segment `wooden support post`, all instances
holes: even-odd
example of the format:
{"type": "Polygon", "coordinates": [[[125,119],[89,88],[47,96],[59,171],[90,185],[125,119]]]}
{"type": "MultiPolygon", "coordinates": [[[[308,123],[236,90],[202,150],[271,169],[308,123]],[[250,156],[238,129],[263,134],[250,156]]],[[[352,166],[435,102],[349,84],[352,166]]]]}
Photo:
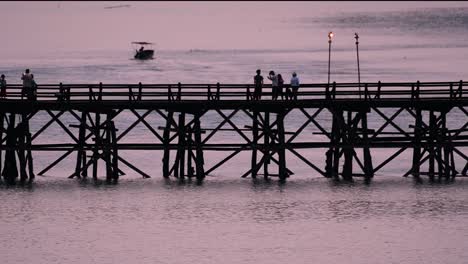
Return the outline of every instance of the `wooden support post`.
{"type": "Polygon", "coordinates": [[[15,130],[16,130],[18,141],[18,147],[17,152],[19,161],[20,169],[20,181],[21,183],[25,183],[28,178],[28,175],[26,170],[27,166],[25,151],[26,147],[26,127],[25,122],[27,122],[27,116],[26,114],[22,114],[22,118],[20,123],[18,125],[15,130]]]}
{"type": "Polygon", "coordinates": [[[423,129],[422,114],[421,109],[417,108],[415,110],[416,114],[414,130],[413,151],[412,172],[412,174],[415,179],[415,180],[420,181],[420,171],[421,149],[421,142],[423,129]]]}
{"type": "Polygon", "coordinates": [[[361,113],[361,118],[363,134],[363,140],[365,144],[365,147],[363,148],[365,175],[365,180],[368,182],[374,176],[373,174],[374,168],[373,170],[372,158],[370,153],[370,149],[369,145],[370,145],[368,133],[369,133],[367,122],[367,115],[366,111],[361,113]]]}
{"type": "Polygon", "coordinates": [[[173,120],[173,116],[174,112],[170,111],[169,110],[168,115],[166,121],[166,125],[163,134],[164,153],[163,156],[163,176],[164,178],[168,178],[170,174],[169,167],[170,151],[169,146],[170,134],[171,124],[173,120]]]}
{"type": "Polygon", "coordinates": [[[111,120],[111,116],[112,115],[108,114],[106,116],[106,120],[104,128],[104,134],[105,136],[103,144],[104,159],[106,164],[106,181],[108,182],[112,181],[113,177],[112,169],[111,154],[111,128],[110,124],[111,120]]]}
{"type": "Polygon", "coordinates": [[[95,117],[95,123],[94,132],[95,140],[93,150],[93,158],[92,156],[93,162],[93,180],[97,180],[98,165],[99,155],[99,147],[101,146],[100,129],[100,114],[96,112],[95,117]]]}
{"type": "Polygon", "coordinates": [[[2,174],[6,183],[9,184],[16,184],[16,178],[18,177],[18,173],[16,161],[16,157],[15,153],[16,145],[17,140],[15,130],[15,114],[11,113],[9,117],[9,121],[6,138],[6,146],[7,148],[5,156],[4,168],[2,174]]]}
{"type": "Polygon", "coordinates": [[[343,148],[344,154],[344,160],[342,176],[344,180],[348,181],[352,181],[352,176],[353,168],[352,164],[353,162],[353,150],[351,146],[352,142],[353,135],[352,122],[352,112],[348,110],[347,115],[347,121],[348,127],[342,129],[345,129],[343,135],[343,143],[347,144],[347,146],[343,148]]]}
{"type": "Polygon", "coordinates": [[[192,144],[193,128],[189,126],[186,132],[187,134],[187,142],[186,140],[187,146],[187,174],[188,178],[192,178],[194,176],[193,173],[194,172],[192,168],[192,154],[193,156],[192,148],[192,144]]]}
{"type": "Polygon", "coordinates": [[[284,114],[285,113],[281,112],[277,114],[277,128],[279,149],[278,153],[279,169],[279,179],[282,183],[283,182],[285,181],[288,175],[286,168],[285,145],[285,141],[284,120],[284,114]]]}
{"type": "Polygon", "coordinates": [[[433,110],[430,110],[429,113],[430,113],[429,130],[429,141],[428,139],[429,147],[429,177],[430,181],[434,181],[435,171],[435,148],[433,144],[435,143],[436,129],[436,117],[433,110]]]}
{"type": "Polygon", "coordinates": [[[254,111],[253,114],[252,135],[253,133],[252,148],[251,167],[251,177],[255,179],[257,175],[257,163],[258,135],[258,114],[260,114],[256,111],[254,111]]]}
{"type": "Polygon", "coordinates": [[[179,169],[178,175],[179,174],[181,179],[184,179],[185,173],[185,153],[186,143],[185,136],[186,138],[185,117],[185,112],[184,114],[183,112],[179,114],[179,121],[178,128],[179,126],[178,135],[178,151],[177,155],[178,159],[177,158],[176,165],[177,165],[176,170],[179,169]]]}
{"type": "Polygon", "coordinates": [[[81,178],[81,172],[82,168],[84,169],[85,164],[86,166],[86,161],[83,159],[86,159],[86,154],[84,148],[85,143],[86,123],[86,118],[87,116],[85,111],[82,111],[79,129],[79,138],[77,156],[77,160],[75,170],[75,174],[73,174],[79,178],[81,178]]]}
{"type": "Polygon", "coordinates": [[[142,84],[143,83],[139,82],[138,87],[139,87],[138,92],[138,101],[141,101],[142,99],[142,84]]]}
{"type": "Polygon", "coordinates": [[[103,89],[102,82],[100,82],[99,85],[99,89],[98,100],[101,101],[102,101],[102,95],[103,89]]]}
{"type": "Polygon", "coordinates": [[[26,113],[25,115],[24,113],[22,121],[24,128],[24,142],[26,155],[25,159],[26,158],[25,162],[26,162],[28,167],[28,171],[27,173],[29,177],[29,183],[32,183],[35,177],[34,173],[33,164],[32,149],[31,151],[32,143],[32,139],[30,131],[29,120],[26,113]]]}
{"type": "Polygon", "coordinates": [[[270,127],[270,123],[269,121],[270,117],[270,113],[266,111],[265,110],[264,127],[263,125],[264,131],[264,178],[267,179],[269,174],[268,170],[268,166],[270,162],[271,145],[270,144],[270,132],[271,134],[270,127]]]}
{"type": "Polygon", "coordinates": [[[332,126],[335,130],[332,130],[332,140],[335,145],[333,149],[333,161],[332,176],[335,180],[339,180],[339,165],[340,151],[340,147],[337,145],[339,144],[342,137],[342,129],[339,121],[343,119],[343,111],[341,110],[335,110],[333,113],[333,122],[332,126]]]}
{"type": "Polygon", "coordinates": [[[118,181],[119,177],[118,158],[118,148],[117,143],[116,130],[115,126],[114,121],[111,121],[110,124],[111,135],[112,153],[112,167],[113,179],[114,181],[118,181]]]}
{"type": "Polygon", "coordinates": [[[177,101],[180,101],[181,99],[181,84],[179,81],[178,86],[177,97],[177,101]]]}
{"type": "Polygon", "coordinates": [[[26,158],[28,165],[29,183],[32,183],[35,178],[34,169],[32,152],[31,150],[32,144],[31,133],[29,133],[29,129],[28,128],[28,132],[26,135],[26,141],[27,151],[26,158]]]}
{"type": "Polygon", "coordinates": [[[446,118],[446,112],[443,112],[443,115],[441,121],[441,129],[442,133],[441,137],[443,140],[444,144],[443,148],[444,154],[444,160],[443,158],[444,164],[444,174],[445,180],[449,180],[450,178],[451,172],[453,168],[451,170],[450,157],[450,153],[452,152],[451,147],[451,142],[449,132],[447,131],[446,118]]]}
{"type": "MultiPolygon", "coordinates": [[[[0,148],[3,144],[3,135],[5,131],[4,124],[5,124],[4,119],[5,121],[5,113],[1,112],[0,113],[0,148]]],[[[0,149],[0,177],[1,179],[1,174],[3,167],[2,158],[3,150],[0,149]]]]}
{"type": "Polygon", "coordinates": [[[202,147],[201,132],[200,117],[199,113],[195,115],[194,129],[194,133],[196,152],[196,161],[195,159],[196,165],[196,176],[199,181],[204,179],[205,178],[204,165],[204,157],[202,147]]]}

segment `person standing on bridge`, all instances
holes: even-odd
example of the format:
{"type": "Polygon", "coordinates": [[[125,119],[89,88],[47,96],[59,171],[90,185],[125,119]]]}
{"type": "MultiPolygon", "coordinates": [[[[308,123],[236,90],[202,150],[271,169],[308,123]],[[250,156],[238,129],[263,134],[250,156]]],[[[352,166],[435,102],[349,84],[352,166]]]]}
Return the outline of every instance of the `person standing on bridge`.
{"type": "Polygon", "coordinates": [[[6,97],[6,89],[7,83],[5,79],[5,75],[3,73],[0,77],[0,97],[1,99],[5,99],[6,97]]]}
{"type": "Polygon", "coordinates": [[[27,69],[26,69],[24,74],[23,72],[21,79],[23,82],[22,96],[21,97],[22,99],[25,95],[28,99],[32,98],[33,86],[33,75],[31,74],[29,69],[27,69]]]}
{"type": "Polygon", "coordinates": [[[283,89],[284,81],[281,75],[282,74],[277,74],[278,82],[278,84],[276,94],[276,98],[278,98],[278,95],[281,96],[281,99],[284,100],[283,89]]]}
{"type": "Polygon", "coordinates": [[[261,74],[261,70],[259,69],[257,69],[256,73],[258,74],[254,76],[254,92],[253,99],[256,100],[260,100],[261,98],[263,82],[263,76],[259,75],[261,74]]]}
{"type": "Polygon", "coordinates": [[[37,84],[35,80],[34,81],[34,76],[35,75],[31,74],[32,80],[31,79],[32,85],[32,87],[29,100],[36,100],[37,98],[37,84]]]}
{"type": "Polygon", "coordinates": [[[270,71],[269,74],[268,79],[272,81],[272,100],[277,100],[278,94],[278,78],[274,71],[270,71]]]}
{"type": "Polygon", "coordinates": [[[292,91],[291,99],[297,100],[297,95],[300,83],[298,78],[296,72],[294,72],[292,73],[292,77],[290,83],[290,84],[292,91]]]}

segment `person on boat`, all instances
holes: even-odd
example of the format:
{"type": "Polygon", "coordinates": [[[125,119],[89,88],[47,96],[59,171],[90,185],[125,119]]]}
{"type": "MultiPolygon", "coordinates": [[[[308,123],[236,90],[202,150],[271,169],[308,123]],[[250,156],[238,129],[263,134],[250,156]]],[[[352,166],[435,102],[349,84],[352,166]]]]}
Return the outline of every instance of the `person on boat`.
{"type": "Polygon", "coordinates": [[[261,74],[261,70],[259,69],[257,69],[256,73],[257,73],[254,77],[254,92],[253,99],[256,100],[260,100],[261,98],[262,89],[263,83],[263,76],[259,75],[261,74]]]}
{"type": "Polygon", "coordinates": [[[296,72],[293,72],[292,75],[292,77],[290,81],[290,85],[292,90],[291,99],[297,100],[297,95],[300,83],[299,78],[297,76],[296,72]]]}
{"type": "Polygon", "coordinates": [[[5,75],[3,73],[0,77],[0,97],[1,99],[5,99],[6,97],[6,89],[7,83],[5,79],[5,75]]]}
{"type": "Polygon", "coordinates": [[[278,85],[278,78],[274,71],[270,71],[269,74],[269,76],[267,78],[272,81],[272,100],[277,100],[278,94],[277,95],[278,85]]]}
{"type": "Polygon", "coordinates": [[[140,53],[143,52],[144,48],[142,45],[141,48],[139,50],[140,53]]]}
{"type": "Polygon", "coordinates": [[[33,75],[31,74],[29,69],[26,69],[24,73],[22,75],[21,80],[23,81],[22,96],[21,95],[22,99],[25,95],[28,99],[32,97],[31,96],[33,87],[33,75]]]}

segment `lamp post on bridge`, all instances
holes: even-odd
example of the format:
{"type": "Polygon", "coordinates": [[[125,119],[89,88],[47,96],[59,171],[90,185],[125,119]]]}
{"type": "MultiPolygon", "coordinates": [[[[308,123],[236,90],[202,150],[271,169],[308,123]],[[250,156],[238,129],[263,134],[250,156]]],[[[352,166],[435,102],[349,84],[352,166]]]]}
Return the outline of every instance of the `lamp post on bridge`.
{"type": "Polygon", "coordinates": [[[331,47],[332,39],[334,35],[334,33],[330,31],[328,34],[329,51],[328,64],[328,87],[330,83],[330,69],[331,53],[331,47]]]}
{"type": "Polygon", "coordinates": [[[357,33],[355,33],[355,38],[356,40],[355,45],[356,43],[357,59],[358,75],[358,79],[359,95],[359,99],[361,99],[361,94],[360,77],[360,72],[359,55],[359,51],[358,47],[359,41],[358,42],[359,37],[357,33]]]}

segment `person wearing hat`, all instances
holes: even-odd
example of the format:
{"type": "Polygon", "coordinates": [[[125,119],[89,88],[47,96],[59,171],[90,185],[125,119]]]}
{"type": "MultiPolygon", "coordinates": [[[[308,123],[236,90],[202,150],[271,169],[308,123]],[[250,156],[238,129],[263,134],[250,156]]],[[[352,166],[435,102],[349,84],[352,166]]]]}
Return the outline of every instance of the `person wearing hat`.
{"type": "Polygon", "coordinates": [[[292,76],[290,83],[291,89],[292,87],[292,92],[291,99],[297,100],[297,95],[300,83],[298,78],[296,72],[294,72],[293,71],[292,76]]]}

